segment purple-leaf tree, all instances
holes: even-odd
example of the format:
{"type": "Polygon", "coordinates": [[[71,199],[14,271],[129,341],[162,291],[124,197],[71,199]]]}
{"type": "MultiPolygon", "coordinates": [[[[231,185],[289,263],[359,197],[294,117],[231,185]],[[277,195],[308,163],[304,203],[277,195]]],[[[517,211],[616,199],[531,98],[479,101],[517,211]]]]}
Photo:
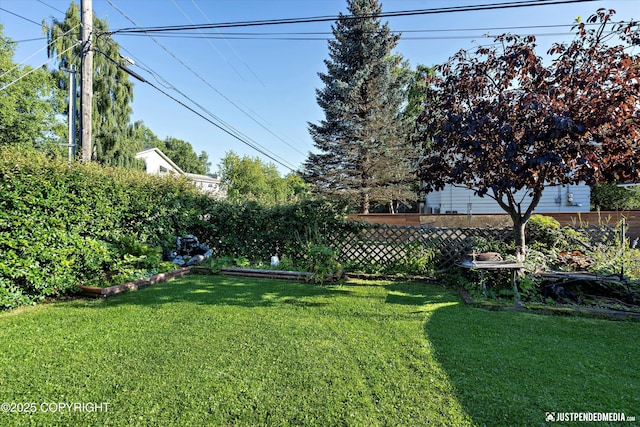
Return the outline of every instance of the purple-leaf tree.
{"type": "Polygon", "coordinates": [[[575,39],[570,44],[556,44],[549,50],[547,63],[535,51],[535,36],[504,35],[497,37],[493,47],[480,47],[473,53],[461,51],[438,68],[438,75],[430,80],[425,110],[417,120],[417,143],[425,149],[417,170],[426,192],[440,190],[447,184],[471,188],[477,195],[492,197],[513,220],[518,259],[526,254],[525,227],[546,186],[583,183],[640,181],[640,50],[631,48],[640,45],[639,22],[611,23],[612,10],[599,9],[586,23],[575,23],[575,39]]]}

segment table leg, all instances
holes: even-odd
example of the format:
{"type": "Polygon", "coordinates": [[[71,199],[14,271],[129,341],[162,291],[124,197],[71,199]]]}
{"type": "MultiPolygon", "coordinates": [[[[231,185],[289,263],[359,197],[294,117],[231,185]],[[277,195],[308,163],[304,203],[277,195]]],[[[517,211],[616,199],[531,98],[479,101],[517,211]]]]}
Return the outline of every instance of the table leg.
{"type": "Polygon", "coordinates": [[[519,307],[520,306],[522,306],[522,304],[519,293],[517,285],[516,278],[517,270],[513,269],[512,272],[512,285],[514,290],[515,300],[515,305],[519,307]]]}

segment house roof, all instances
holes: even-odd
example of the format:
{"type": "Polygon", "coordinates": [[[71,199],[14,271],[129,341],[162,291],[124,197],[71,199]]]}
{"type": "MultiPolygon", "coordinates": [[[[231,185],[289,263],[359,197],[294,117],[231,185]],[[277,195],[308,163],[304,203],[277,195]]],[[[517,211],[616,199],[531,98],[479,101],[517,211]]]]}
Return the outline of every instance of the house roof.
{"type": "Polygon", "coordinates": [[[149,156],[150,154],[155,153],[168,163],[177,173],[183,175],[186,173],[178,166],[164,153],[157,147],[153,147],[142,151],[137,153],[135,157],[138,159],[143,159],[149,156]]]}
{"type": "Polygon", "coordinates": [[[149,155],[157,155],[161,157],[172,169],[180,175],[182,175],[194,181],[216,183],[220,183],[220,181],[217,177],[213,177],[208,175],[194,174],[185,172],[178,166],[163,152],[157,147],[153,147],[142,151],[137,153],[135,157],[139,159],[143,159],[148,158],[149,155]]]}
{"type": "Polygon", "coordinates": [[[208,175],[204,175],[188,173],[183,174],[190,179],[194,180],[195,181],[203,182],[220,183],[220,180],[216,178],[212,177],[208,175]]]}

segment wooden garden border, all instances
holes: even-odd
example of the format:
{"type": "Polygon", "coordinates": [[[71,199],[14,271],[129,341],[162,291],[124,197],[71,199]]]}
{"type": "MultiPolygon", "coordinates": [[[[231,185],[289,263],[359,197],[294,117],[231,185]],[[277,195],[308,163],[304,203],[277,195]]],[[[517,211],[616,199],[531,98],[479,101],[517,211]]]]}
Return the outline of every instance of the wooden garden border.
{"type": "Polygon", "coordinates": [[[158,274],[147,279],[142,279],[120,285],[103,288],[80,285],[77,286],[81,289],[80,295],[97,298],[104,298],[121,293],[128,290],[135,290],[142,287],[152,285],[189,274],[192,269],[189,267],[184,267],[174,271],[158,274]]]}

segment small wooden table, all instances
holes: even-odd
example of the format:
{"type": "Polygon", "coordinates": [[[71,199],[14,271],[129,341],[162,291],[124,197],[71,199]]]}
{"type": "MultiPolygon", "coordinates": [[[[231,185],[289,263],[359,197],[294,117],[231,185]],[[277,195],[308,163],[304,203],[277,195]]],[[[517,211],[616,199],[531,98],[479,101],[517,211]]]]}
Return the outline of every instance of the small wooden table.
{"type": "Polygon", "coordinates": [[[511,270],[512,276],[512,285],[514,290],[515,300],[515,305],[520,306],[522,305],[516,281],[517,272],[522,271],[524,267],[523,263],[508,261],[472,261],[468,262],[462,262],[455,264],[461,267],[480,271],[481,283],[484,295],[486,298],[486,285],[484,273],[486,271],[511,270]]]}

